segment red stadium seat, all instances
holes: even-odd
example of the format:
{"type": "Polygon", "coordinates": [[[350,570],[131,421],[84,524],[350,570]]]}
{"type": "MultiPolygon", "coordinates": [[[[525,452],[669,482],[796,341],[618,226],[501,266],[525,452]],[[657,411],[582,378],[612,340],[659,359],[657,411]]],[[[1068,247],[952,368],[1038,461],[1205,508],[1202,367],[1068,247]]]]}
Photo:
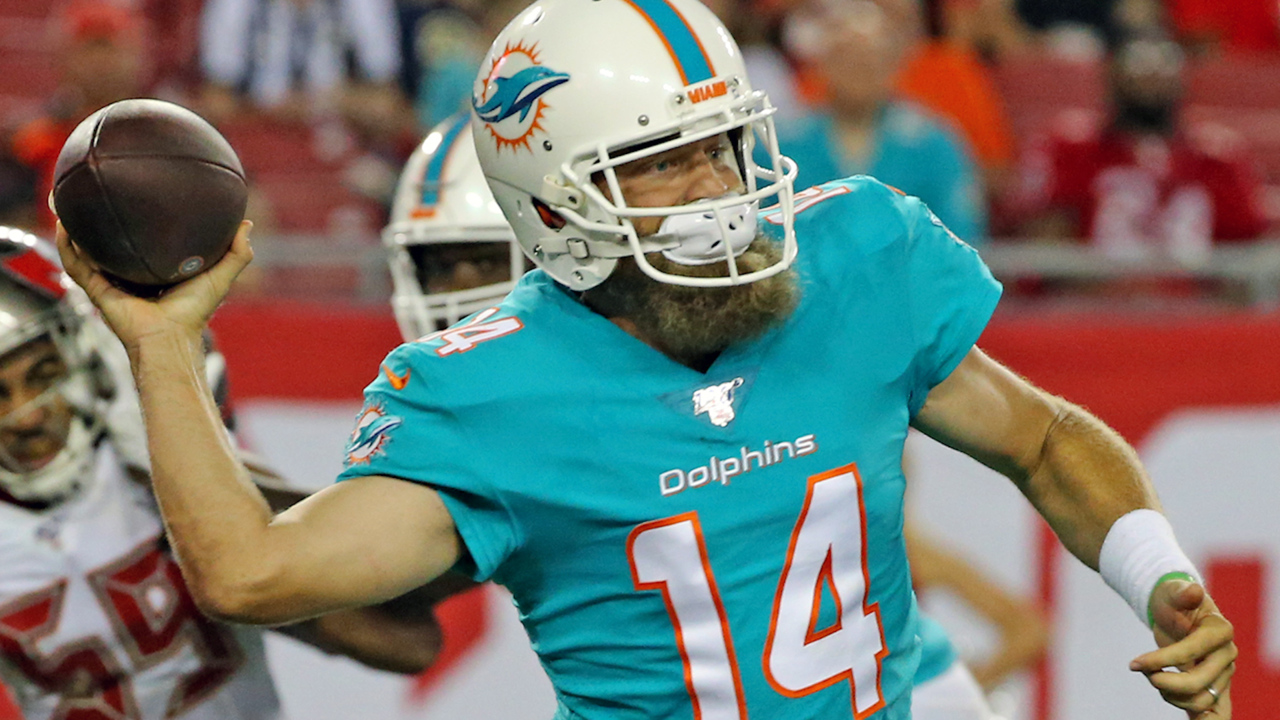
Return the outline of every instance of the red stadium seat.
{"type": "MultiPolygon", "coordinates": [[[[1280,184],[1280,58],[1260,56],[1227,56],[1196,61],[1189,69],[1186,116],[1190,119],[1217,123],[1237,131],[1258,161],[1266,178],[1273,188],[1280,184]]],[[[1280,221],[1280,206],[1269,201],[1268,214],[1280,221]]]]}
{"type": "Polygon", "coordinates": [[[1194,62],[1189,66],[1187,78],[1188,102],[1194,104],[1254,108],[1280,108],[1280,60],[1270,55],[1242,56],[1210,58],[1194,62]]]}
{"type": "Polygon", "coordinates": [[[15,16],[0,12],[0,50],[9,52],[42,53],[51,52],[48,46],[50,29],[48,18],[42,17],[15,16]]]}
{"type": "Polygon", "coordinates": [[[1072,109],[1103,110],[1105,103],[1105,80],[1103,64],[1096,62],[1068,60],[1045,55],[1035,54],[1007,60],[995,68],[994,79],[1009,111],[1014,134],[1020,144],[1048,129],[1049,125],[1061,112],[1072,109]]]}
{"type": "Polygon", "coordinates": [[[286,174],[291,175],[332,172],[334,165],[318,156],[313,129],[306,125],[274,121],[260,116],[246,116],[219,124],[219,129],[235,148],[250,175],[269,174],[277,175],[286,174]]]}
{"type": "Polygon", "coordinates": [[[1185,111],[1186,118],[1194,121],[1209,122],[1229,128],[1239,135],[1250,152],[1257,157],[1265,177],[1272,182],[1280,182],[1280,106],[1265,108],[1250,108],[1197,104],[1188,106],[1185,111]]]}
{"type": "Polygon", "coordinates": [[[0,0],[0,17],[44,18],[50,15],[58,4],[58,0],[0,0]]]}
{"type": "Polygon", "coordinates": [[[252,182],[268,199],[279,230],[283,232],[327,233],[343,222],[343,217],[354,217],[362,230],[370,232],[376,231],[380,224],[380,211],[374,204],[345,187],[335,172],[320,174],[265,174],[254,177],[252,182]]]}
{"type": "Polygon", "coordinates": [[[28,120],[39,116],[44,108],[44,98],[39,97],[8,95],[0,94],[0,121],[15,127],[28,120]]]}
{"type": "Polygon", "coordinates": [[[48,56],[7,53],[0,56],[0,94],[36,98],[48,98],[57,87],[57,70],[48,56]]]}

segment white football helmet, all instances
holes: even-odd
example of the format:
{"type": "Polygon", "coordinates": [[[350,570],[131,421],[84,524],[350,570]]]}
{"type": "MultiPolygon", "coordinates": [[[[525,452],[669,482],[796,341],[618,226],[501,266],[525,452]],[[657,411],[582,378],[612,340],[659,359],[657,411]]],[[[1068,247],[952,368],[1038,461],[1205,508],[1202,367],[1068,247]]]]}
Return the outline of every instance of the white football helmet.
{"type": "Polygon", "coordinates": [[[479,159],[494,194],[525,253],[554,279],[574,290],[586,290],[605,280],[621,257],[632,257],[648,276],[664,282],[690,286],[721,286],[752,282],[785,270],[796,257],[792,184],[796,164],[780,155],[771,116],[774,111],[763,91],[752,91],[740,50],[722,23],[697,0],[540,0],[521,12],[496,38],[480,70],[474,90],[472,122],[479,159]],[[747,191],[677,207],[629,207],[613,169],[629,162],[723,133],[732,140],[747,191]],[[755,238],[758,203],[767,197],[776,199],[784,237],[781,262],[740,276],[732,259],[755,238]],[[726,277],[692,278],[658,271],[643,256],[657,250],[683,265],[725,262],[726,277]],[[645,216],[666,218],[657,234],[639,237],[631,219],[645,216]],[[756,142],[767,149],[771,167],[757,166],[752,157],[756,142]],[[592,180],[601,177],[609,190],[609,197],[592,180]]]}
{"type": "Polygon", "coordinates": [[[463,317],[493,305],[510,291],[525,269],[525,261],[507,221],[494,200],[477,161],[471,131],[465,115],[457,115],[434,128],[407,161],[399,182],[389,225],[382,231],[394,287],[392,304],[404,340],[412,341],[456,322],[463,317]]]}
{"type": "Polygon", "coordinates": [[[107,411],[116,389],[98,351],[100,339],[91,326],[92,305],[55,263],[52,248],[24,231],[0,227],[0,359],[30,342],[47,338],[53,342],[65,366],[65,374],[34,400],[0,418],[0,428],[43,405],[63,401],[72,413],[62,449],[50,460],[35,468],[25,463],[0,442],[0,489],[21,502],[46,503],[58,501],[76,492],[92,476],[95,448],[105,434],[107,411]]]}

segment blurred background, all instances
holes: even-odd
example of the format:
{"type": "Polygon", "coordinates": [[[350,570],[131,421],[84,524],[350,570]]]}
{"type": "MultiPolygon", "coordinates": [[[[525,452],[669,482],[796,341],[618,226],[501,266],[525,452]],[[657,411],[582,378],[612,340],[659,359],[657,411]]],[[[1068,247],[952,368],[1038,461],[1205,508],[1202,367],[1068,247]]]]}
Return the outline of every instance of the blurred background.
{"type": "MultiPolygon", "coordinates": [[[[774,99],[782,149],[802,166],[797,188],[863,172],[923,198],[941,219],[982,254],[1006,288],[1006,300],[980,344],[1016,371],[1091,408],[1141,449],[1184,543],[1236,626],[1242,654],[1234,691],[1238,717],[1267,717],[1280,700],[1280,597],[1271,568],[1280,551],[1280,241],[1280,5],[1272,0],[708,0],[742,44],[753,82],[774,99]]],[[[429,127],[469,104],[474,74],[491,38],[527,2],[509,0],[0,0],[0,222],[50,236],[49,183],[61,143],[80,120],[103,105],[125,97],[154,96],[188,105],[216,124],[239,153],[251,181],[256,259],[215,321],[247,440],[298,482],[318,487],[333,478],[361,389],[399,338],[388,304],[390,284],[380,237],[401,165],[429,127]]],[[[1053,621],[1052,644],[1043,662],[993,691],[993,702],[1005,717],[1032,720],[1179,718],[1124,667],[1151,642],[1118,598],[1062,551],[1008,484],[936,445],[917,443],[911,504],[925,527],[1017,592],[1039,603],[1053,621]]],[[[550,717],[555,703],[501,590],[482,589],[447,605],[448,651],[438,669],[408,684],[274,639],[271,659],[290,715],[300,718],[550,717]]],[[[990,649],[992,629],[945,598],[923,597],[970,658],[990,649]]]]}

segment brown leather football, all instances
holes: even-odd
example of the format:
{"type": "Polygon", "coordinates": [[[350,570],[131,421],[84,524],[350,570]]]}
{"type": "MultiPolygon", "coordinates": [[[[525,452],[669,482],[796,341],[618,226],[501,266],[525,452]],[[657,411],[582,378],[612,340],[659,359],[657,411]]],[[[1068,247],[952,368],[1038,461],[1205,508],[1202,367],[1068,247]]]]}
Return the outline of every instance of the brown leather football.
{"type": "Polygon", "coordinates": [[[65,142],[54,168],[53,208],[73,241],[119,286],[134,294],[152,295],[215,264],[227,252],[246,210],[247,188],[243,167],[230,144],[214,127],[193,112],[173,103],[149,99],[130,99],[108,105],[82,121],[65,142]]]}

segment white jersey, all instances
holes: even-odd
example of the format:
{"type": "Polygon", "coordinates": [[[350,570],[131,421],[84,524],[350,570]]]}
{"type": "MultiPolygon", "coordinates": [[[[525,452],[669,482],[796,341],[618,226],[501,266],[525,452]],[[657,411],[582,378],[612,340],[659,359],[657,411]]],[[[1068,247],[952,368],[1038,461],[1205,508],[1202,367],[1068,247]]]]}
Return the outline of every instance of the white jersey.
{"type": "Polygon", "coordinates": [[[260,630],[214,623],[200,615],[183,582],[177,564],[163,545],[161,521],[151,493],[127,477],[108,442],[98,452],[94,480],[79,496],[40,513],[0,502],[0,674],[28,720],[157,720],[178,717],[188,720],[273,720],[279,717],[279,703],[266,667],[260,630]]]}

